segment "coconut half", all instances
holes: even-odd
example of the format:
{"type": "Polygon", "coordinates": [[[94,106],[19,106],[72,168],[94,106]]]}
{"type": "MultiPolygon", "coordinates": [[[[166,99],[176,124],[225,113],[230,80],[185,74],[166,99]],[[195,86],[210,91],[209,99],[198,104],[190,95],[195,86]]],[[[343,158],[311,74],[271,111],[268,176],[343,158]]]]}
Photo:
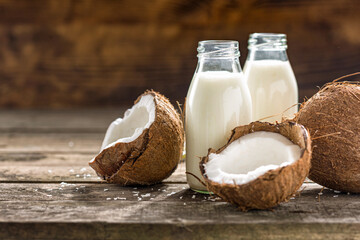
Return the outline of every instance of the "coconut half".
{"type": "Polygon", "coordinates": [[[235,128],[227,144],[218,150],[210,149],[207,156],[202,158],[200,165],[200,169],[206,183],[208,190],[213,192],[228,202],[238,205],[242,210],[255,209],[265,209],[273,207],[281,202],[289,199],[300,187],[308,174],[310,166],[311,150],[311,142],[309,134],[305,128],[301,125],[293,122],[286,122],[279,124],[272,124],[264,122],[253,122],[251,124],[235,128]]]}
{"type": "Polygon", "coordinates": [[[157,92],[151,91],[145,91],[135,102],[134,106],[126,111],[123,118],[120,118],[111,123],[107,131],[99,154],[88,163],[97,173],[101,177],[111,183],[115,183],[123,185],[148,185],[157,183],[170,176],[177,166],[182,154],[184,139],[184,134],[183,125],[177,112],[167,98],[157,92]]]}

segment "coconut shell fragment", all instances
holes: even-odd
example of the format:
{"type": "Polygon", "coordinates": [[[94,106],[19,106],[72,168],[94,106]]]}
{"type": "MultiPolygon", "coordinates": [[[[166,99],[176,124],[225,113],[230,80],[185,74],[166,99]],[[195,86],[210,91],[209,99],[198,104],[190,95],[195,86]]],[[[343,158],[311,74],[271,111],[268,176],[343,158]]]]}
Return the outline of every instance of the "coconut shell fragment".
{"type": "MultiPolygon", "coordinates": [[[[200,169],[206,183],[208,190],[214,193],[223,199],[238,206],[241,210],[245,211],[251,209],[266,209],[271,208],[288,199],[299,189],[308,174],[310,166],[311,150],[311,141],[308,131],[302,125],[291,122],[285,122],[277,125],[263,122],[254,122],[247,125],[238,127],[233,130],[230,138],[227,144],[218,150],[210,149],[208,155],[202,158],[200,165],[200,169]],[[268,171],[264,174],[249,182],[244,184],[232,184],[215,182],[208,178],[204,165],[209,161],[209,156],[212,152],[218,154],[225,150],[230,144],[241,137],[257,131],[264,131],[278,133],[284,136],[292,142],[300,147],[300,158],[291,164],[268,171]]],[[[242,156],[238,156],[240,162],[242,156]]]]}
{"type": "Polygon", "coordinates": [[[155,104],[155,118],[149,128],[143,129],[141,135],[131,142],[117,142],[103,149],[89,164],[97,173],[97,174],[110,183],[115,183],[123,185],[150,185],[160,182],[171,175],[175,170],[182,155],[184,140],[184,134],[183,125],[177,112],[167,98],[157,92],[151,91],[147,91],[134,102],[137,104],[143,96],[151,95],[155,104]]]}
{"type": "Polygon", "coordinates": [[[332,83],[327,85],[302,105],[298,114],[294,120],[308,128],[313,139],[313,156],[311,161],[312,165],[310,171],[309,178],[315,182],[332,189],[347,192],[360,193],[360,83],[332,83]]]}

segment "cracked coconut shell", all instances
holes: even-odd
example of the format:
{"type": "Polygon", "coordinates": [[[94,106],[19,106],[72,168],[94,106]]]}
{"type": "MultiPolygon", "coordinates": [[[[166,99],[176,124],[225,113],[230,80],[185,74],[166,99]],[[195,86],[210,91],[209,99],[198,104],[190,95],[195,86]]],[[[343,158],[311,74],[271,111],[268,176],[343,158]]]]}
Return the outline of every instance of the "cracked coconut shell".
{"type": "Polygon", "coordinates": [[[299,123],[308,128],[313,139],[313,156],[311,162],[312,165],[310,169],[309,178],[315,182],[331,189],[348,192],[360,193],[360,83],[332,83],[327,85],[302,105],[295,119],[299,123]]]}
{"type": "MultiPolygon", "coordinates": [[[[310,166],[311,150],[311,141],[308,131],[302,125],[292,122],[286,122],[276,125],[264,122],[253,122],[248,125],[236,127],[232,132],[232,134],[227,144],[218,150],[210,149],[208,155],[202,158],[200,165],[200,169],[206,183],[208,190],[214,193],[223,199],[238,206],[241,210],[245,211],[251,209],[266,209],[271,208],[288,199],[293,196],[300,187],[308,174],[310,166]],[[292,142],[300,147],[300,158],[289,165],[270,170],[261,175],[254,180],[244,184],[237,184],[221,183],[215,182],[209,179],[206,173],[204,165],[209,161],[209,154],[214,153],[218,154],[228,147],[231,143],[245,135],[252,133],[257,131],[264,131],[278,133],[284,136],[292,142]]],[[[239,162],[242,156],[238,156],[239,162]]]]}
{"type": "Polygon", "coordinates": [[[149,185],[157,183],[170,176],[175,170],[182,155],[184,140],[184,134],[183,125],[177,112],[167,98],[160,94],[154,91],[147,91],[137,98],[134,106],[140,101],[142,97],[149,95],[153,97],[155,115],[154,120],[148,128],[143,129],[142,133],[134,140],[129,142],[124,142],[118,141],[104,148],[89,164],[97,173],[97,174],[110,183],[115,183],[123,185],[149,185]]]}

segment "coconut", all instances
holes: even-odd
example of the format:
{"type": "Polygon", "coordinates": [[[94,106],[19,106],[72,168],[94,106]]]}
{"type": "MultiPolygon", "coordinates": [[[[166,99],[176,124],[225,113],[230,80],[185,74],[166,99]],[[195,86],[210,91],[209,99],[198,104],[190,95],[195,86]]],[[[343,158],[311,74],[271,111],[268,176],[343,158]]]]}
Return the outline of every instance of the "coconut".
{"type": "Polygon", "coordinates": [[[302,124],[308,128],[312,137],[314,147],[309,178],[315,182],[332,189],[348,192],[360,193],[360,83],[332,83],[327,85],[302,105],[298,114],[295,119],[298,123],[302,124]]]}
{"type": "Polygon", "coordinates": [[[279,124],[272,124],[264,122],[254,122],[247,125],[238,127],[234,129],[228,143],[224,146],[217,150],[209,149],[208,155],[202,158],[200,165],[200,169],[208,189],[225,200],[238,206],[243,210],[254,209],[265,209],[273,207],[283,201],[287,201],[300,187],[308,174],[310,166],[311,150],[311,141],[307,130],[302,126],[293,122],[286,122],[279,124]]]}
{"type": "Polygon", "coordinates": [[[90,161],[89,165],[97,172],[97,174],[110,183],[115,183],[123,185],[148,185],[157,183],[170,176],[175,170],[182,155],[184,140],[184,134],[183,125],[177,112],[167,98],[157,92],[151,91],[147,91],[135,101],[134,106],[125,112],[124,118],[120,118],[111,123],[106,133],[100,153],[96,157],[90,161]]]}

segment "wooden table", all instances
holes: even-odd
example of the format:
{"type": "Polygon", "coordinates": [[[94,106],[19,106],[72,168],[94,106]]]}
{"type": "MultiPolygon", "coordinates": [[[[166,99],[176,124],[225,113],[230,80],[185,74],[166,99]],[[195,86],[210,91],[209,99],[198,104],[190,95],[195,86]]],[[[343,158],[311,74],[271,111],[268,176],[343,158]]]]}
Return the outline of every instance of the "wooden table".
{"type": "Polygon", "coordinates": [[[313,183],[304,183],[301,192],[287,203],[283,203],[272,210],[241,212],[234,206],[225,202],[214,196],[202,195],[191,191],[185,181],[184,163],[180,164],[176,172],[161,184],[148,187],[122,187],[112,184],[107,184],[101,181],[87,163],[98,151],[107,126],[111,121],[122,114],[121,108],[109,110],[70,111],[0,111],[0,239],[190,239],[349,239],[360,239],[360,196],[355,194],[338,193],[313,183]]]}

